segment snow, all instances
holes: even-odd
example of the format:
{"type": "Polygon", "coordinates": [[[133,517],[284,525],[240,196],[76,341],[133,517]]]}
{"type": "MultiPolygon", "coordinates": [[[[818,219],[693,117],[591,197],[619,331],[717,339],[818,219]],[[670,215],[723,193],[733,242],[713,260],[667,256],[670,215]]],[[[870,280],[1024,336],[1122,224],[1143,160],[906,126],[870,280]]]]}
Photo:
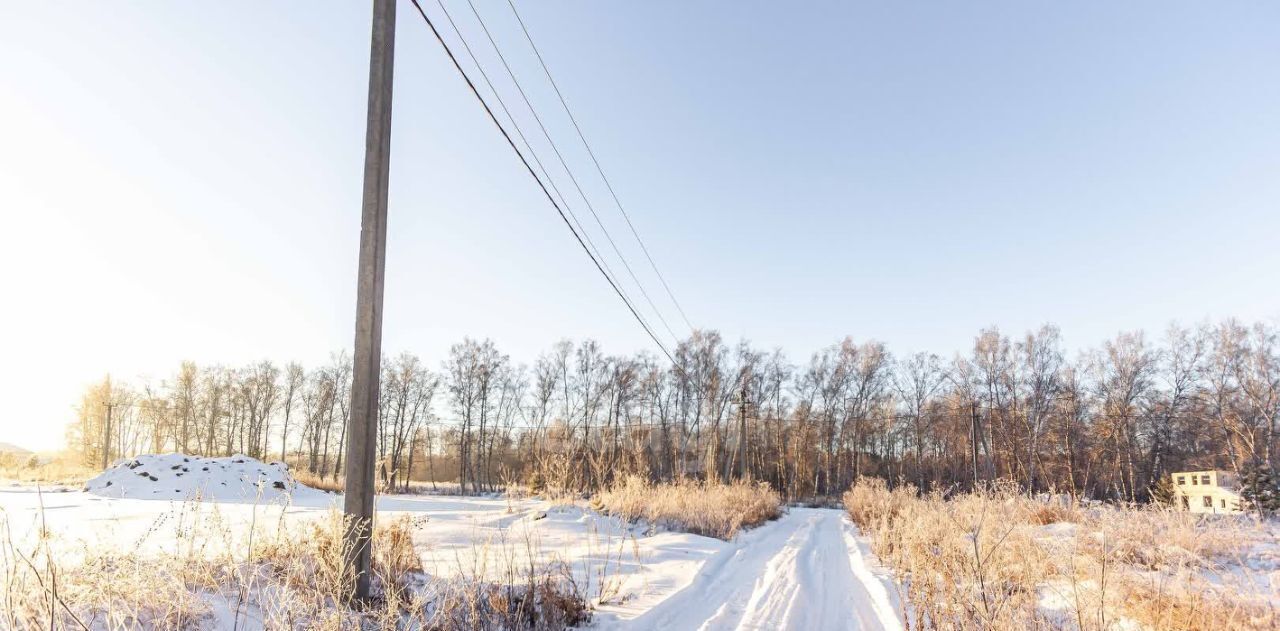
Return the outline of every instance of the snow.
{"type": "Polygon", "coordinates": [[[735,542],[724,543],[700,564],[684,586],[620,628],[659,631],[674,629],[901,629],[897,611],[890,600],[883,576],[872,575],[862,549],[853,542],[852,527],[839,509],[795,508],[774,523],[741,534],[735,542]]]}
{"type": "MultiPolygon", "coordinates": [[[[1121,565],[1112,569],[1112,573],[1125,572],[1131,578],[1144,579],[1167,593],[1176,595],[1185,591],[1189,584],[1203,590],[1202,583],[1212,589],[1229,590],[1246,602],[1251,600],[1264,608],[1271,608],[1280,602],[1280,523],[1273,519],[1257,521],[1252,516],[1222,515],[1209,518],[1233,521],[1240,526],[1238,548],[1224,556],[1201,559],[1176,546],[1169,545],[1163,553],[1170,558],[1185,558],[1186,563],[1158,569],[1121,565]]],[[[1060,578],[1037,586],[1038,607],[1048,620],[1062,622],[1064,626],[1073,626],[1077,616],[1075,609],[1080,600],[1091,606],[1103,586],[1095,579],[1084,579],[1077,582],[1060,578]]],[[[1101,544],[1104,532],[1068,522],[1056,522],[1037,527],[1036,540],[1057,557],[1067,558],[1076,553],[1080,538],[1085,537],[1101,544]]],[[[1141,629],[1140,623],[1117,612],[1109,612],[1115,629],[1141,629]]]]}
{"type": "MultiPolygon", "coordinates": [[[[498,496],[422,495],[382,495],[377,502],[378,520],[409,516],[423,567],[433,580],[500,578],[533,565],[562,564],[594,607],[592,629],[656,631],[739,629],[901,629],[904,609],[899,588],[842,511],[828,508],[790,508],[779,520],[741,532],[732,542],[627,522],[590,510],[587,506],[498,496]]],[[[297,483],[282,463],[263,463],[249,457],[207,458],[168,454],[125,459],[86,484],[84,490],[52,493],[25,486],[0,487],[0,506],[17,542],[37,536],[42,522],[70,552],[102,545],[148,554],[173,550],[180,536],[198,525],[212,533],[207,552],[243,553],[243,538],[251,529],[323,519],[342,506],[342,496],[320,492],[297,483]]],[[[1219,559],[1217,579],[1253,585],[1262,596],[1280,594],[1280,522],[1265,522],[1243,545],[1241,559],[1219,559]]],[[[1075,586],[1061,581],[1037,586],[1040,611],[1049,619],[1071,624],[1077,589],[1095,590],[1087,580],[1075,586]]],[[[1096,535],[1076,523],[1060,522],[1037,527],[1035,538],[1057,554],[1069,554],[1080,538],[1096,535]]],[[[204,628],[215,629],[232,620],[251,629],[263,626],[261,614],[211,594],[207,597],[214,612],[204,628]]]]}
{"type": "Polygon", "coordinates": [[[1068,541],[1077,535],[1078,525],[1070,522],[1054,522],[1052,523],[1043,525],[1038,528],[1040,535],[1036,538],[1041,541],[1058,543],[1068,541]]]}
{"type": "Polygon", "coordinates": [[[289,473],[287,465],[281,462],[265,463],[244,455],[205,458],[172,453],[160,455],[144,455],[119,461],[85,484],[85,491],[104,497],[137,499],[184,500],[198,499],[226,501],[272,501],[284,496],[310,495],[319,492],[297,483],[289,473]]]}
{"type": "MultiPolygon", "coordinates": [[[[535,499],[417,495],[379,496],[378,520],[408,515],[413,521],[414,540],[428,574],[444,579],[498,574],[533,562],[566,564],[595,607],[592,629],[675,631],[689,629],[900,629],[900,608],[893,585],[841,510],[795,507],[778,520],[743,532],[730,542],[686,533],[655,531],[645,524],[631,524],[578,505],[561,505],[535,499]]],[[[144,553],[170,549],[179,531],[199,520],[246,533],[250,525],[325,518],[343,499],[294,484],[285,468],[242,457],[203,459],[171,454],[121,462],[88,484],[88,491],[38,495],[31,487],[0,487],[0,502],[17,537],[34,536],[42,519],[69,549],[90,545],[126,546],[144,553]],[[280,480],[292,494],[271,487],[280,480]]],[[[234,617],[225,603],[213,603],[215,614],[207,623],[209,629],[234,617]]],[[[251,612],[239,612],[240,627],[256,618],[251,612]]]]}

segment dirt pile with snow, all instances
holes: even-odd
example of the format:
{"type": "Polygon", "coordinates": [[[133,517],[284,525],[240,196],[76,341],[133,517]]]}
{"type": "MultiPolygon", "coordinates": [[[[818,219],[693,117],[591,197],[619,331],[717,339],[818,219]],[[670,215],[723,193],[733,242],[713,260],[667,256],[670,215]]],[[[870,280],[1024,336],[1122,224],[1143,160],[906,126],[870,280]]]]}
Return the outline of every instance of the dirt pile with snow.
{"type": "Polygon", "coordinates": [[[242,455],[208,458],[172,453],[160,455],[144,455],[118,461],[104,472],[86,483],[85,491],[102,496],[115,498],[180,500],[199,499],[230,501],[272,501],[284,496],[321,493],[295,481],[284,462],[264,463],[256,459],[242,455]]]}

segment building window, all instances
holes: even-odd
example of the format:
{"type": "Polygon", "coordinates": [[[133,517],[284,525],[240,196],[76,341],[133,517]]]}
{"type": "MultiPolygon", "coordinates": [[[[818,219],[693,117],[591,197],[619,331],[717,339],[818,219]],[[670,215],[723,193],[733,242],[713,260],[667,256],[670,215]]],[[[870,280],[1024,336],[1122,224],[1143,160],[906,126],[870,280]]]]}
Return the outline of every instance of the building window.
{"type": "Polygon", "coordinates": [[[1221,504],[1221,508],[1226,509],[1227,505],[1225,498],[1220,500],[1221,504]]]}
{"type": "Polygon", "coordinates": [[[1208,475],[1205,475],[1201,476],[1201,484],[1204,485],[1209,485],[1210,483],[1210,476],[1208,475]]]}
{"type": "Polygon", "coordinates": [[[1212,496],[1203,496],[1203,506],[1207,508],[1212,508],[1212,496]]]}
{"type": "Polygon", "coordinates": [[[1198,476],[1193,475],[1192,477],[1191,475],[1191,484],[1193,485],[1197,485],[1198,483],[1198,476]]]}
{"type": "Polygon", "coordinates": [[[1177,485],[1185,485],[1185,476],[1177,476],[1177,485]]]}

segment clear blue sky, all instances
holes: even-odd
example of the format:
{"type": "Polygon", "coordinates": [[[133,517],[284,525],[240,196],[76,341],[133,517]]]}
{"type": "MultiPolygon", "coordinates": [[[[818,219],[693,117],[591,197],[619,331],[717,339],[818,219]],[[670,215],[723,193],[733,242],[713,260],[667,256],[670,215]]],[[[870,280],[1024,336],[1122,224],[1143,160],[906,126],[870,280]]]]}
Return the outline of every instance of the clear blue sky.
{"type": "MultiPolygon", "coordinates": [[[[786,351],[797,361],[846,335],[884,340],[895,352],[964,350],[980,327],[994,324],[1011,333],[1055,321],[1074,350],[1120,332],[1223,317],[1275,320],[1280,314],[1280,6],[1272,2],[907,3],[871,2],[525,2],[522,13],[631,215],[693,322],[786,351]]],[[[120,378],[164,377],[183,359],[231,364],[262,358],[316,362],[351,343],[369,40],[368,2],[152,2],[5,3],[0,9],[0,261],[5,343],[0,441],[55,447],[82,386],[109,371],[120,378]]],[[[491,337],[517,360],[529,361],[558,338],[595,337],[614,353],[651,347],[490,126],[407,1],[399,5],[384,349],[417,351],[431,366],[462,336],[491,337]]],[[[476,0],[559,142],[674,327],[678,321],[605,196],[503,1],[476,0]]],[[[489,51],[464,1],[447,3],[478,51],[489,51]]]]}

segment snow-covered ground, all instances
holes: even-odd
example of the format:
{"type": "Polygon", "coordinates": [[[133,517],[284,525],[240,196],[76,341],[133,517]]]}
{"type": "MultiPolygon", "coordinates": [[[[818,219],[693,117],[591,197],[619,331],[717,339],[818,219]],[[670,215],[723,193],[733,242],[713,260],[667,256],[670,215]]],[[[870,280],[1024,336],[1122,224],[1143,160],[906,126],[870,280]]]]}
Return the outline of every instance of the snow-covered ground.
{"type": "MultiPolygon", "coordinates": [[[[425,570],[437,576],[500,575],[506,568],[527,566],[528,560],[565,563],[596,604],[593,628],[668,631],[683,629],[899,629],[900,608],[887,573],[879,568],[843,512],[833,509],[791,509],[779,520],[741,533],[731,542],[686,533],[656,532],[575,505],[553,505],[542,500],[440,496],[381,496],[378,502],[379,520],[408,514],[425,570]]],[[[166,549],[177,533],[195,523],[215,523],[233,534],[257,525],[322,518],[341,505],[341,497],[302,488],[264,500],[255,490],[292,480],[267,476],[275,469],[262,468],[266,485],[258,484],[259,462],[235,463],[233,456],[225,473],[215,464],[216,475],[192,481],[191,458],[166,478],[138,475],[127,467],[89,485],[92,491],[38,492],[32,487],[0,487],[0,502],[18,540],[33,536],[42,521],[69,550],[90,544],[125,547],[143,552],[166,549]],[[233,479],[246,481],[255,492],[213,492],[200,502],[184,501],[193,487],[208,489],[233,479]],[[150,486],[169,490],[141,500],[150,486]],[[185,486],[172,484],[186,477],[185,486]]]]}
{"type": "Polygon", "coordinates": [[[143,455],[118,461],[85,484],[85,490],[101,496],[118,498],[186,500],[190,499],[272,501],[285,494],[296,496],[316,493],[311,489],[297,484],[289,473],[287,465],[281,462],[265,463],[244,455],[225,457],[200,457],[172,453],[156,455],[143,455]]]}
{"type": "Polygon", "coordinates": [[[657,631],[681,629],[900,629],[899,611],[889,578],[869,560],[870,553],[858,541],[853,527],[841,511],[834,509],[794,508],[776,522],[744,533],[734,542],[722,545],[699,564],[695,574],[677,591],[664,593],[660,600],[621,627],[657,631]]]}

